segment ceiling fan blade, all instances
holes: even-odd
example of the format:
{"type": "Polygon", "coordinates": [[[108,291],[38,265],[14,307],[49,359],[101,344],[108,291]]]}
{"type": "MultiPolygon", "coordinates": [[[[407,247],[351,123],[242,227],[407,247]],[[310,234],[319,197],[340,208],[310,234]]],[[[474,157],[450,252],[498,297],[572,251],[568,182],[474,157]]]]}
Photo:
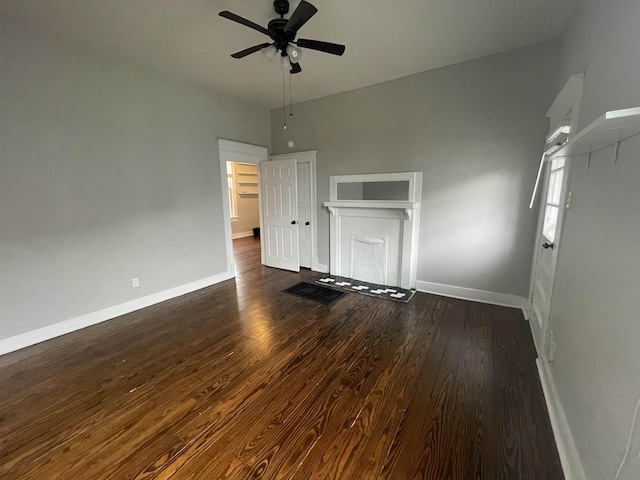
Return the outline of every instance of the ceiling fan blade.
{"type": "Polygon", "coordinates": [[[297,32],[317,11],[316,7],[304,0],[302,0],[295,10],[286,24],[285,23],[284,30],[286,32],[291,32],[289,31],[297,32]]]}
{"type": "Polygon", "coordinates": [[[292,63],[290,73],[293,74],[300,73],[302,70],[299,64],[300,63],[292,63]]]}
{"type": "Polygon", "coordinates": [[[228,11],[223,11],[218,14],[222,17],[236,22],[258,31],[270,37],[269,31],[265,28],[253,22],[228,11]]]}
{"type": "Polygon", "coordinates": [[[333,43],[314,40],[304,39],[299,39],[295,42],[299,47],[313,49],[315,50],[340,56],[345,52],[346,47],[343,45],[333,43]]]}
{"type": "Polygon", "coordinates": [[[257,45],[256,45],[241,51],[235,53],[230,56],[237,59],[238,59],[242,58],[258,51],[272,44],[270,43],[265,43],[257,45]]]}

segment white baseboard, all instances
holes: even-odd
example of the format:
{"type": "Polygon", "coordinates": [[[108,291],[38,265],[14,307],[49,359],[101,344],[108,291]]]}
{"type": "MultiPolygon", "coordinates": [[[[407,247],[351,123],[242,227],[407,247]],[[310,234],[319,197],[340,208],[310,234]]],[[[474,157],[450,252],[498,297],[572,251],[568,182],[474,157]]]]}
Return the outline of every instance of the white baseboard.
{"type": "Polygon", "coordinates": [[[585,480],[585,474],[565,415],[564,410],[559,398],[553,376],[548,366],[547,361],[539,357],[536,362],[550,419],[556,443],[564,474],[566,480],[585,480]]]}
{"type": "Polygon", "coordinates": [[[517,308],[522,309],[526,307],[527,301],[526,297],[481,290],[423,281],[416,281],[416,288],[418,291],[477,302],[517,308]]]}
{"type": "Polygon", "coordinates": [[[242,238],[249,237],[253,236],[253,231],[246,231],[244,232],[233,233],[232,235],[232,239],[237,239],[242,238]]]}
{"type": "Polygon", "coordinates": [[[120,316],[161,302],[207,287],[234,277],[233,273],[224,272],[219,274],[130,301],[44,327],[0,340],[0,355],[14,351],[93,325],[115,318],[120,316]]]}

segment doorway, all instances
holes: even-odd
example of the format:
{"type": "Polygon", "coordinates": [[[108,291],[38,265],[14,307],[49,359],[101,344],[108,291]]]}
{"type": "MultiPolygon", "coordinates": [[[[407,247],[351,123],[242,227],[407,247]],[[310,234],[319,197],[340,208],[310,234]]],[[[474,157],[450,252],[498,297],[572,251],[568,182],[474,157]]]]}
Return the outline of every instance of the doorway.
{"type": "Polygon", "coordinates": [[[546,356],[553,357],[553,345],[549,345],[549,336],[552,298],[557,264],[561,240],[561,234],[567,198],[568,174],[568,164],[565,158],[555,158],[547,164],[545,175],[545,187],[541,207],[541,226],[536,247],[531,297],[530,319],[535,341],[539,352],[546,356]]]}
{"type": "Polygon", "coordinates": [[[263,242],[265,251],[264,264],[270,266],[299,272],[300,267],[326,272],[318,263],[317,254],[317,211],[316,188],[316,151],[310,151],[270,156],[270,162],[262,165],[262,196],[265,230],[263,242]]]}
{"type": "Polygon", "coordinates": [[[260,198],[260,177],[258,172],[261,163],[268,159],[268,151],[266,147],[258,146],[218,138],[223,208],[223,217],[227,264],[227,271],[236,274],[236,267],[233,244],[233,239],[253,236],[253,228],[262,229],[262,220],[260,198]]]}
{"type": "Polygon", "coordinates": [[[227,191],[229,199],[232,240],[253,236],[259,237],[260,216],[259,213],[259,193],[258,171],[259,165],[251,163],[247,163],[236,160],[227,160],[227,191]]]}
{"type": "MultiPolygon", "coordinates": [[[[554,284],[557,264],[561,247],[562,231],[565,213],[571,202],[571,194],[568,190],[571,163],[569,158],[554,156],[561,134],[565,135],[565,142],[576,132],[584,78],[583,73],[571,76],[556,98],[546,114],[550,121],[550,129],[545,148],[545,152],[540,167],[544,178],[530,284],[529,309],[530,326],[538,354],[547,360],[552,361],[555,354],[555,344],[551,327],[554,284]]],[[[536,184],[532,198],[531,206],[536,193],[536,184]]]]}
{"type": "Polygon", "coordinates": [[[315,168],[316,151],[293,153],[268,157],[267,148],[223,139],[219,139],[220,166],[223,201],[224,229],[228,271],[235,276],[236,266],[233,243],[234,238],[243,238],[253,235],[253,227],[247,225],[256,219],[241,220],[241,204],[257,203],[261,261],[263,265],[299,272],[300,267],[310,268],[315,271],[328,271],[317,263],[317,212],[315,168]]]}

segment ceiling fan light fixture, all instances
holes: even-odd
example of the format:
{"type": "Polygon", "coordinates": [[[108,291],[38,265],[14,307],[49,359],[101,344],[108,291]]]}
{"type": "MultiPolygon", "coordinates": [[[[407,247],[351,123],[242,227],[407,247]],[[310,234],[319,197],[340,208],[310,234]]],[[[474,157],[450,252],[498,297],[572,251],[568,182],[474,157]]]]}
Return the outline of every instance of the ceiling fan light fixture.
{"type": "Polygon", "coordinates": [[[272,61],[276,55],[278,51],[276,46],[274,45],[269,45],[261,50],[261,53],[270,61],[272,61]]]}
{"type": "Polygon", "coordinates": [[[288,56],[291,63],[298,63],[302,55],[302,51],[298,48],[290,44],[286,46],[286,52],[288,56]]]}

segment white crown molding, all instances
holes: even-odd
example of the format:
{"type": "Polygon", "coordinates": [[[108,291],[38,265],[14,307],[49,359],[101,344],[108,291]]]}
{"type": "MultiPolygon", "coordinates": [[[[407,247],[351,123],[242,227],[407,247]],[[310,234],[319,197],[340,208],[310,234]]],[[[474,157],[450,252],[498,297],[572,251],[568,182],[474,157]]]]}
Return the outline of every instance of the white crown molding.
{"type": "Polygon", "coordinates": [[[233,271],[228,271],[193,282],[166,290],[137,299],[80,316],[0,340],[0,355],[14,351],[97,324],[170,299],[225,281],[234,277],[233,271]]]}

